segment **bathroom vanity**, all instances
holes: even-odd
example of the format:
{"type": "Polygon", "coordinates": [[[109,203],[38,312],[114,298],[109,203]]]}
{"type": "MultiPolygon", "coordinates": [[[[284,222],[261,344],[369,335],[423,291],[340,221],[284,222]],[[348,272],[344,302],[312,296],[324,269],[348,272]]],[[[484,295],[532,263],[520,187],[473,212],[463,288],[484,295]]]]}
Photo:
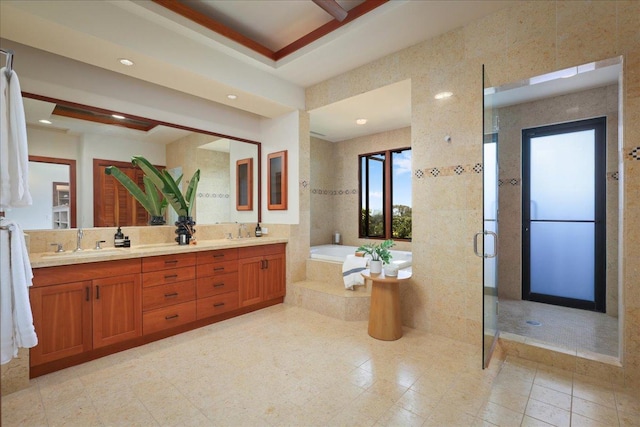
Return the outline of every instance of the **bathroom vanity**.
{"type": "Polygon", "coordinates": [[[30,293],[34,322],[39,342],[30,352],[30,378],[35,377],[110,354],[283,302],[286,282],[286,239],[262,238],[257,239],[199,241],[197,245],[181,246],[170,244],[149,245],[127,250],[65,255],[37,254],[32,256],[34,278],[30,293]]]}

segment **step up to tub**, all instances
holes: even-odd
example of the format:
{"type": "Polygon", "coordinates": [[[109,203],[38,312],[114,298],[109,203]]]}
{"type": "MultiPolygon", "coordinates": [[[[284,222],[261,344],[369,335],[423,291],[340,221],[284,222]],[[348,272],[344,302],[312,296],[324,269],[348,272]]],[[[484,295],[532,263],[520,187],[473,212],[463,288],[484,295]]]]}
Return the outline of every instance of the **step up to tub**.
{"type": "Polygon", "coordinates": [[[349,321],[362,320],[368,320],[370,303],[371,289],[371,285],[361,286],[357,286],[354,291],[345,290],[341,283],[337,286],[333,281],[309,280],[295,282],[288,287],[285,302],[297,306],[317,312],[321,314],[340,319],[349,321]]]}

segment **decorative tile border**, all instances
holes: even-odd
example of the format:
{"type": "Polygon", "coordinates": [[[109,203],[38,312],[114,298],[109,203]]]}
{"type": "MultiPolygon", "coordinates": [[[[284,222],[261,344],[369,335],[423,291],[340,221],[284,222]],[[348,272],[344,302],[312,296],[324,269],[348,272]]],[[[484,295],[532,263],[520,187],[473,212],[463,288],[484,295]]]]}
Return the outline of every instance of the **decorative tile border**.
{"type": "Polygon", "coordinates": [[[498,181],[498,186],[501,187],[506,184],[508,184],[512,186],[520,186],[522,181],[521,178],[499,178],[498,181]]]}
{"type": "Polygon", "coordinates": [[[481,163],[475,163],[477,164],[459,165],[448,166],[429,168],[415,170],[414,174],[416,178],[420,179],[425,177],[430,178],[434,178],[446,176],[458,176],[467,173],[482,173],[483,167],[481,163]]]}
{"type": "Polygon", "coordinates": [[[357,189],[353,189],[349,190],[350,189],[341,190],[319,189],[314,189],[316,188],[310,190],[312,194],[323,195],[355,195],[359,194],[357,189]]]}
{"type": "Polygon", "coordinates": [[[618,181],[619,181],[619,172],[617,171],[613,172],[609,172],[606,174],[607,178],[607,180],[618,181]]]}
{"type": "Polygon", "coordinates": [[[227,199],[231,196],[229,194],[219,193],[198,193],[197,196],[199,198],[223,198],[227,199]]]}
{"type": "Polygon", "coordinates": [[[630,151],[628,155],[629,155],[630,159],[639,160],[640,160],[640,147],[635,147],[630,151]]]}

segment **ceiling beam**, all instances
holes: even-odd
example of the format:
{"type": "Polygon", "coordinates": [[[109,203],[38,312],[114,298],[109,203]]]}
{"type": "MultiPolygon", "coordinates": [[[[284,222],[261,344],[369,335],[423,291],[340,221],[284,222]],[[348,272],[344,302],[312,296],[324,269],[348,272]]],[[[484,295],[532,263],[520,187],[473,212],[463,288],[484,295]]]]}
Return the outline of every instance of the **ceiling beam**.
{"type": "Polygon", "coordinates": [[[338,21],[341,22],[347,17],[348,13],[345,9],[340,6],[335,0],[312,0],[313,2],[324,10],[338,21]]]}

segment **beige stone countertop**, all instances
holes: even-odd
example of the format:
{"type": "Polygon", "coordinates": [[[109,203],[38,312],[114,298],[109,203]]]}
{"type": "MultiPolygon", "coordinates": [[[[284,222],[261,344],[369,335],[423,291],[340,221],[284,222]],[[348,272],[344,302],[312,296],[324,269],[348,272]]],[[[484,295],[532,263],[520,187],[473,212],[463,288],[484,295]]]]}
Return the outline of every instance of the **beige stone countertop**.
{"type": "Polygon", "coordinates": [[[206,240],[198,240],[196,244],[182,245],[175,243],[162,243],[138,245],[127,248],[104,247],[102,250],[86,249],[80,252],[68,251],[60,253],[53,252],[37,253],[31,253],[29,256],[32,268],[36,268],[67,265],[126,259],[194,252],[221,249],[245,247],[281,243],[287,243],[289,239],[274,237],[251,237],[253,238],[206,240]]]}

